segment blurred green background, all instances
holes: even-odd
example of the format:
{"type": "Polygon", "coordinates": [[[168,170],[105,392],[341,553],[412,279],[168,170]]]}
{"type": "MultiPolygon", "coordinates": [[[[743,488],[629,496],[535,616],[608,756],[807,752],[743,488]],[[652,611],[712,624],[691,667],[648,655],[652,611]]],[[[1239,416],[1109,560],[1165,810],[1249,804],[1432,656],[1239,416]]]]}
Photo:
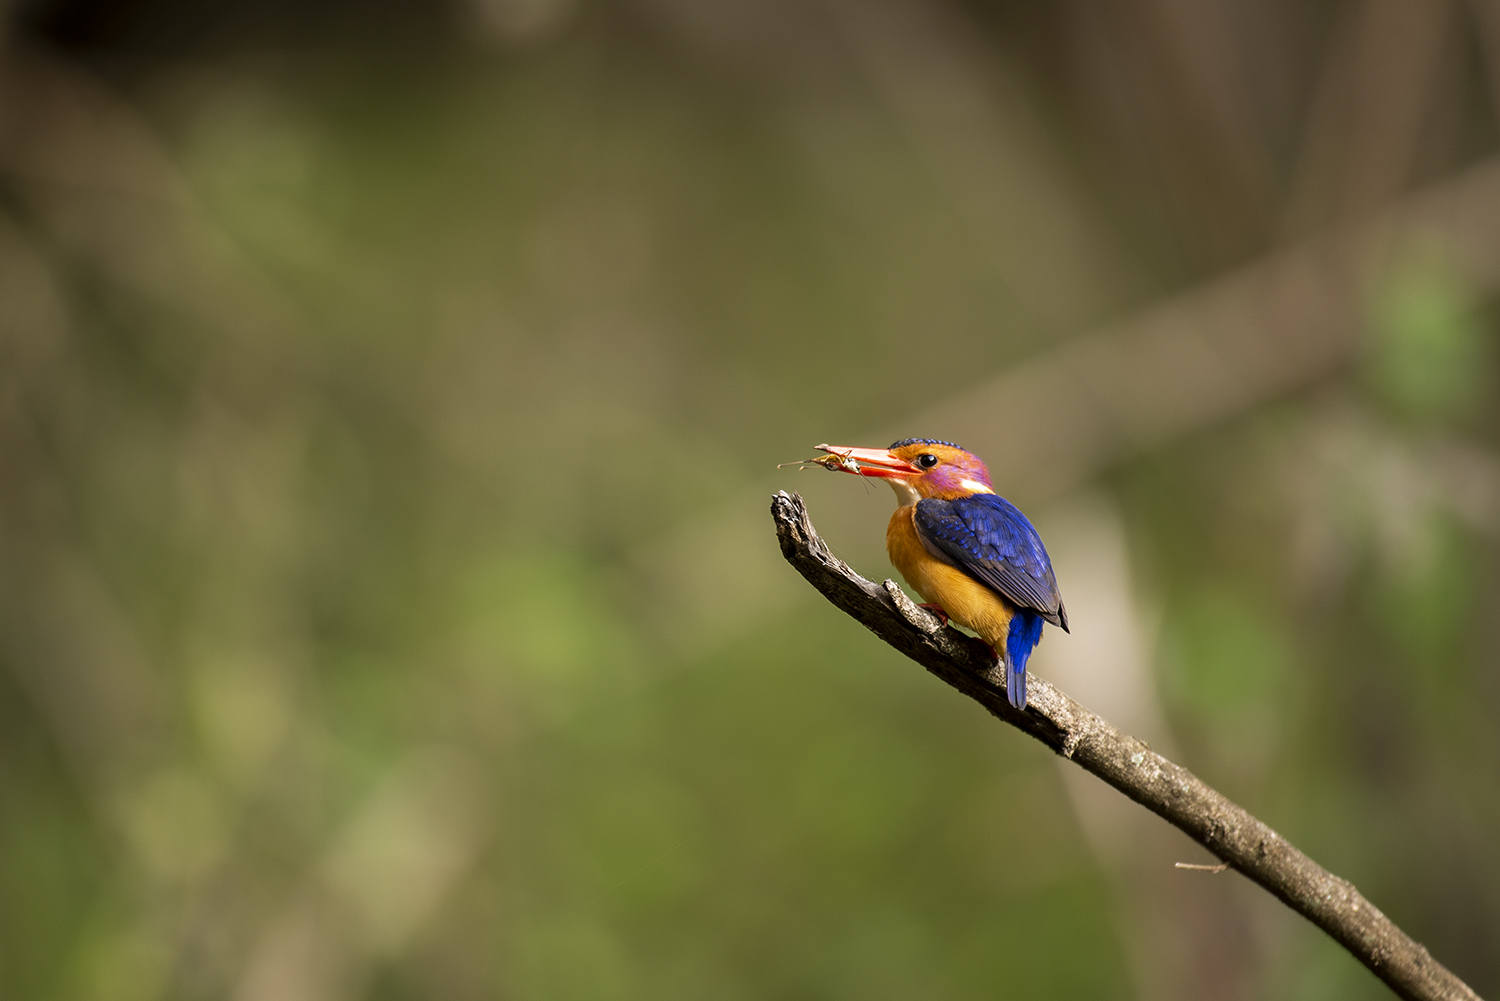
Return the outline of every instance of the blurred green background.
{"type": "Polygon", "coordinates": [[[773,468],[824,441],[866,445],[926,434],[970,443],[1040,526],[1055,556],[1075,635],[1048,632],[1035,669],[1197,771],[1367,895],[1482,993],[1500,992],[1499,461],[1494,302],[1500,287],[1500,3],[1270,0],[485,0],[208,4],[177,0],[11,0],[0,36],[0,997],[22,999],[582,999],[1383,998],[1386,990],[1326,938],[1239,878],[1174,870],[1204,854],[1163,824],[978,710],[829,607],[779,559],[766,506],[775,488],[801,489],[834,547],[878,579],[890,496],[847,479],[773,468]]]}

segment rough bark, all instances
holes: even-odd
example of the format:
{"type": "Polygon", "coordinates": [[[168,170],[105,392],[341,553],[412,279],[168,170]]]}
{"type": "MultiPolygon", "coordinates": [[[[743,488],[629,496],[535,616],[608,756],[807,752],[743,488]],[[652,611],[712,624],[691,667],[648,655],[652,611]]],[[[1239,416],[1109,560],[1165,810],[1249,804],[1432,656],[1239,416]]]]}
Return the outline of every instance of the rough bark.
{"type": "Polygon", "coordinates": [[[1030,678],[1027,710],[1018,712],[1007,702],[1004,676],[984,644],[942,624],[937,617],[916,605],[893,580],[878,584],[862,577],[830,551],[813,528],[800,495],[778,492],[771,504],[783,555],[824,596],[892,646],[1005,721],[1033,737],[1179,828],[1227,864],[1264,888],[1334,938],[1402,998],[1424,1001],[1477,1001],[1478,995],[1363,897],[1352,884],[1326,871],[1262,822],[1191,774],[1078,704],[1039,677],[1030,678]]]}

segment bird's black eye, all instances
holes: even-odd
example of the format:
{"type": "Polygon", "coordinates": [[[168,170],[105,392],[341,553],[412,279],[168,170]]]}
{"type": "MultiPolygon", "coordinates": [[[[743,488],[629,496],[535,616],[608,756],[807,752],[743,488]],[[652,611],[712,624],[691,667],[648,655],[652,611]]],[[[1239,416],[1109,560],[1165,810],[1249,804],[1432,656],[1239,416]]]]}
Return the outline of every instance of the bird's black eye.
{"type": "Polygon", "coordinates": [[[936,466],[939,461],[936,455],[929,453],[925,453],[917,457],[916,464],[921,468],[926,469],[930,469],[936,466]]]}

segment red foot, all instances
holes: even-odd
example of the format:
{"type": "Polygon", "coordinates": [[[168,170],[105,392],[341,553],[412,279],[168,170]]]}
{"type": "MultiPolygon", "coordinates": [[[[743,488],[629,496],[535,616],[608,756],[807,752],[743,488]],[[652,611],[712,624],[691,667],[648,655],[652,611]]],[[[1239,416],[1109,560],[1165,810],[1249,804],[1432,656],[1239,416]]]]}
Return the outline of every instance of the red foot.
{"type": "Polygon", "coordinates": [[[939,606],[934,604],[923,603],[918,605],[918,607],[925,609],[938,617],[943,626],[947,626],[949,622],[949,617],[945,610],[939,606]]]}

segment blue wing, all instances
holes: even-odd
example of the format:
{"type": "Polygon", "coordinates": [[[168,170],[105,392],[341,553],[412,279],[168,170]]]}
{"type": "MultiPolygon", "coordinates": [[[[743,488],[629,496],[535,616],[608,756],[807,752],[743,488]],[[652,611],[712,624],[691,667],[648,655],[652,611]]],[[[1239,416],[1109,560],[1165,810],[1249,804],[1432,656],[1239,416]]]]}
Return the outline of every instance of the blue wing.
{"type": "Polygon", "coordinates": [[[1050,623],[1068,631],[1067,614],[1061,599],[1049,557],[1034,527],[1016,507],[995,494],[979,494],[954,500],[924,499],[916,504],[914,520],[921,540],[933,555],[967,572],[1023,610],[1033,610],[1050,623]]]}

